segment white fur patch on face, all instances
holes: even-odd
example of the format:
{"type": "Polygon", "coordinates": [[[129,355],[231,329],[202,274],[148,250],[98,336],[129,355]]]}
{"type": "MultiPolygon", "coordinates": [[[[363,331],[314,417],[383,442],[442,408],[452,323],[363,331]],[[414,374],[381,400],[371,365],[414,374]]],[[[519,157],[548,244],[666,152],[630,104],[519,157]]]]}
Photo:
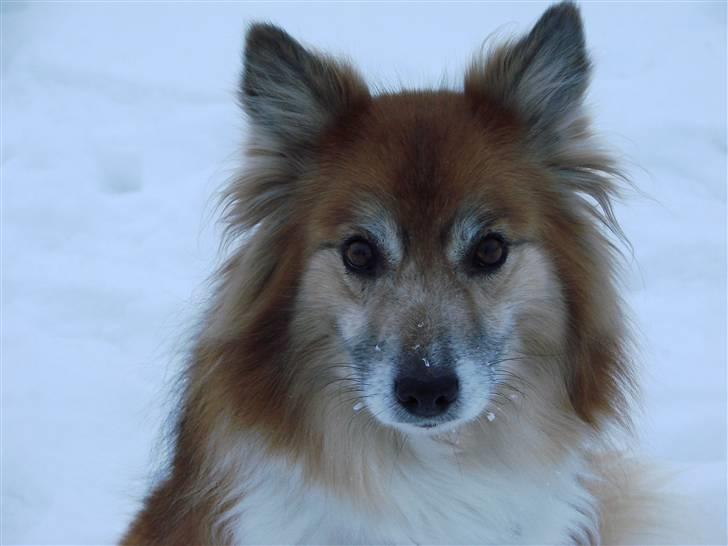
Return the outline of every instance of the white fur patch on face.
{"type": "Polygon", "coordinates": [[[364,309],[354,306],[350,306],[346,311],[339,316],[337,320],[339,329],[345,341],[350,343],[366,331],[367,323],[367,315],[364,309]]]}
{"type": "Polygon", "coordinates": [[[397,403],[394,397],[394,385],[396,365],[391,356],[388,354],[383,356],[381,360],[370,365],[369,373],[363,380],[361,387],[363,394],[363,400],[368,410],[376,419],[385,424],[392,425],[397,425],[393,419],[393,415],[396,409],[397,403]]]}
{"type": "Polygon", "coordinates": [[[464,423],[478,418],[483,412],[490,401],[490,397],[493,387],[493,382],[487,362],[477,362],[469,358],[463,358],[458,360],[457,367],[457,373],[460,379],[460,397],[459,422],[464,423]]]}
{"type": "Polygon", "coordinates": [[[561,345],[565,335],[566,312],[563,297],[563,290],[551,260],[541,248],[535,245],[523,245],[519,250],[519,263],[507,296],[517,329],[517,337],[526,342],[535,342],[542,345],[561,345]]]}

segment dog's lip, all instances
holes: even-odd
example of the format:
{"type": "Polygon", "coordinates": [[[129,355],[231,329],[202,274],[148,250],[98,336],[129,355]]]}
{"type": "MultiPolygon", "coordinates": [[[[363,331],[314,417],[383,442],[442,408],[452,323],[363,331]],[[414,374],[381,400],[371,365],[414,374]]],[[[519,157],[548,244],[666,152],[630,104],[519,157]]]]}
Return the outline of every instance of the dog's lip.
{"type": "Polygon", "coordinates": [[[402,424],[421,429],[429,430],[448,426],[461,421],[460,416],[456,414],[446,414],[433,419],[434,418],[426,419],[418,419],[416,418],[411,420],[403,419],[399,421],[402,424]]]}
{"type": "Polygon", "coordinates": [[[410,432],[418,432],[425,434],[438,434],[441,432],[446,432],[454,427],[457,427],[460,423],[460,419],[451,419],[443,421],[409,422],[399,422],[394,426],[410,432]]]}
{"type": "Polygon", "coordinates": [[[458,419],[454,417],[455,418],[447,418],[440,420],[421,420],[413,420],[411,421],[403,420],[396,422],[399,424],[413,427],[423,429],[431,429],[447,425],[453,422],[458,421],[458,419]]]}

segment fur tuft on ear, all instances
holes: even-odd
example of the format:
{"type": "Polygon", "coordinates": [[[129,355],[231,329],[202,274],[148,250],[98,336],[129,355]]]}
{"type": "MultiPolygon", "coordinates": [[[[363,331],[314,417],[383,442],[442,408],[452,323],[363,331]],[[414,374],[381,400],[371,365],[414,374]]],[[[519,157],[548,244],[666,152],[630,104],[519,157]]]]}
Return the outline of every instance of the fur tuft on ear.
{"type": "Polygon", "coordinates": [[[560,140],[567,136],[563,131],[579,117],[583,97],[588,84],[591,66],[586,50],[581,18],[578,8],[572,2],[563,2],[549,8],[542,16],[528,35],[515,42],[505,44],[487,55],[476,59],[466,74],[465,83],[465,93],[476,101],[486,100],[507,108],[526,126],[530,137],[541,145],[554,139],[560,140]]]}
{"type": "Polygon", "coordinates": [[[224,245],[266,220],[271,231],[288,223],[301,176],[309,170],[318,147],[328,128],[347,115],[366,106],[370,100],[370,94],[362,78],[347,64],[309,51],[283,30],[271,24],[255,23],[247,31],[244,55],[244,68],[239,90],[239,100],[250,121],[246,166],[236,177],[222,196],[226,227],[224,245]]]}
{"type": "Polygon", "coordinates": [[[368,90],[360,76],[348,65],[310,52],[283,30],[273,25],[257,23],[251,26],[247,33],[244,57],[244,71],[240,91],[241,103],[252,121],[254,131],[272,138],[281,151],[311,147],[315,145],[323,130],[340,114],[358,102],[365,101],[369,98],[368,90]]]}
{"type": "Polygon", "coordinates": [[[465,76],[465,93],[477,107],[481,104],[507,109],[523,126],[530,151],[558,176],[561,191],[589,196],[598,206],[587,205],[588,213],[624,242],[628,244],[613,212],[612,200],[620,195],[620,181],[626,181],[610,154],[595,143],[583,107],[583,100],[590,79],[591,65],[586,49],[582,22],[578,7],[569,0],[552,6],[542,15],[528,35],[514,42],[509,42],[475,59],[465,76]]]}

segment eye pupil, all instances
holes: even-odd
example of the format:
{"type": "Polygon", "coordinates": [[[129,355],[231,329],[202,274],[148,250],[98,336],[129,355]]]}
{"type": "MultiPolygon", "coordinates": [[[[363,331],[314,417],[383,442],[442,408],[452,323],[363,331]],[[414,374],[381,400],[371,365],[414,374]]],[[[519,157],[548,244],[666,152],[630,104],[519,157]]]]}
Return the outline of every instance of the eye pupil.
{"type": "Polygon", "coordinates": [[[367,271],[373,268],[375,259],[375,255],[374,250],[368,242],[361,240],[355,240],[348,243],[344,250],[344,261],[346,266],[351,270],[358,272],[362,272],[367,271]]]}
{"type": "Polygon", "coordinates": [[[506,253],[505,244],[501,238],[493,235],[485,236],[477,245],[474,254],[474,266],[481,268],[491,268],[499,266],[505,261],[506,253]]]}

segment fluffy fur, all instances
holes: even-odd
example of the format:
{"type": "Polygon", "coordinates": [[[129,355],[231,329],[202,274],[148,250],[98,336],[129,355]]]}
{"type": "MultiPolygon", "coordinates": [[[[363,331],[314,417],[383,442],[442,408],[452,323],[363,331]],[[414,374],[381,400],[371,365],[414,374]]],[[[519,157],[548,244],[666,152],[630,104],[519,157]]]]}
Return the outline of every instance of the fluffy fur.
{"type": "Polygon", "coordinates": [[[577,7],[564,2],[548,9],[529,34],[478,56],[466,74],[462,91],[404,91],[373,96],[354,68],[308,50],[275,26],[257,23],[248,31],[240,99],[252,126],[246,168],[228,189],[225,215],[234,252],[218,273],[215,297],[190,359],[169,475],[155,487],[122,543],[127,544],[461,544],[620,544],[670,541],[648,516],[656,512],[652,488],[640,488],[642,469],[607,448],[610,431],[627,427],[634,386],[623,314],[615,286],[615,250],[607,234],[622,235],[610,207],[620,175],[610,157],[593,144],[582,103],[591,70],[577,7]],[[459,398],[443,416],[426,422],[403,411],[392,391],[398,372],[422,361],[421,376],[447,372],[458,376],[459,398]],[[482,276],[467,269],[470,249],[487,232],[508,240],[508,258],[497,272],[482,276]],[[352,273],[342,264],[342,249],[352,236],[367,238],[377,249],[380,269],[367,279],[352,273]]]}

